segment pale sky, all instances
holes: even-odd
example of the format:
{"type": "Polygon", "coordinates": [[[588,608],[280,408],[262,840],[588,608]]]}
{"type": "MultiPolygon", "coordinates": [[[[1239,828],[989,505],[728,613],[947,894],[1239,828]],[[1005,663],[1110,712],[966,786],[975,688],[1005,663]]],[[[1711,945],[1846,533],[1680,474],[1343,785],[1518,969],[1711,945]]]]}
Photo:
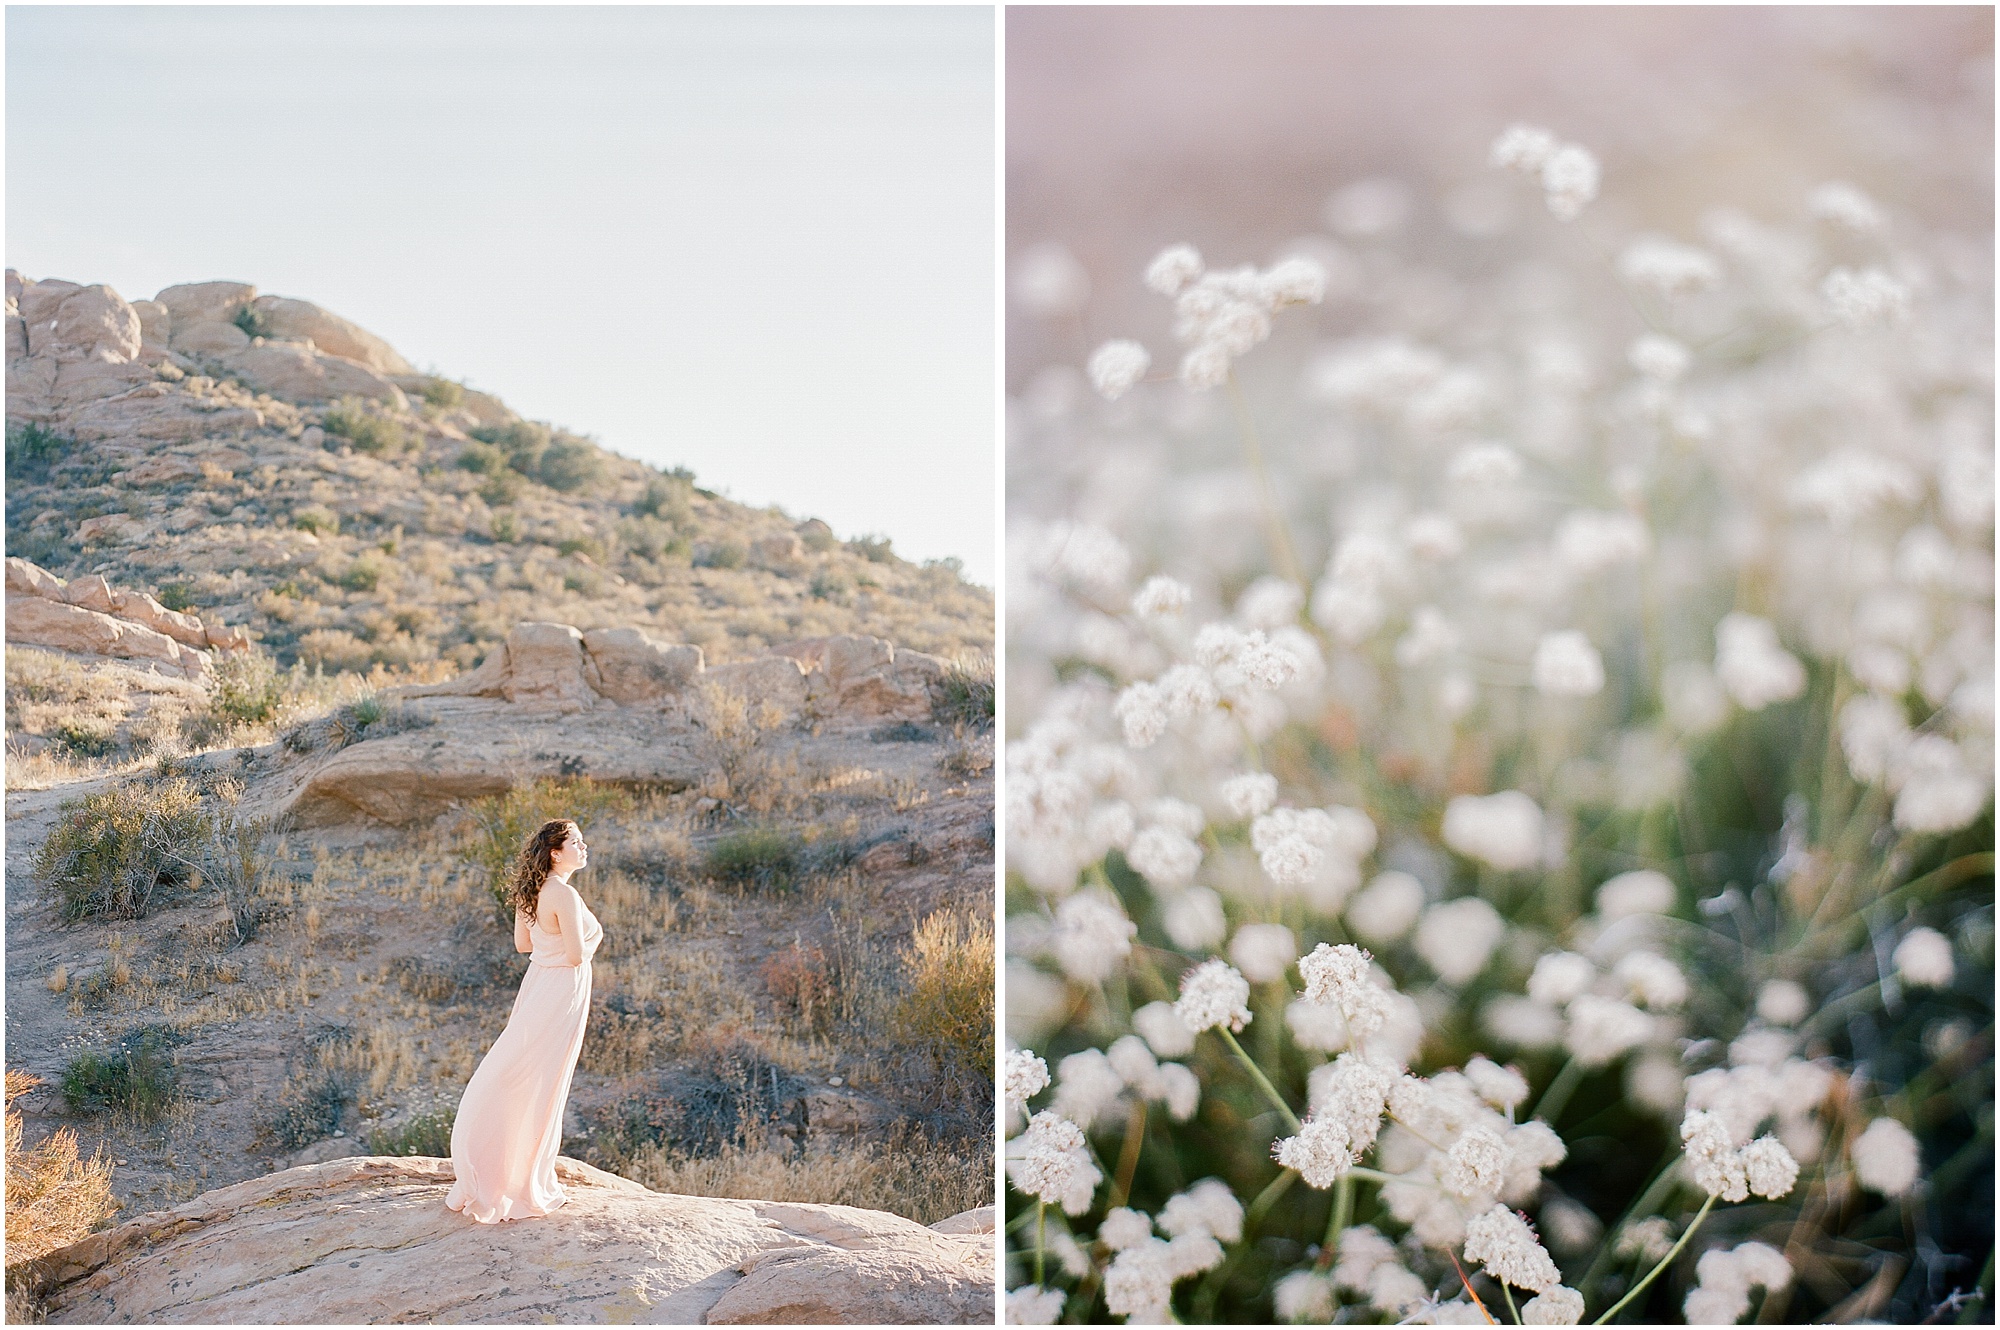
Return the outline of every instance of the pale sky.
{"type": "Polygon", "coordinates": [[[659,465],[683,464],[731,498],[827,519],[841,536],[885,532],[905,558],[961,557],[971,580],[994,584],[994,58],[989,7],[12,7],[6,12],[6,264],[29,276],[107,283],[132,300],[179,282],[228,278],[317,303],[386,338],[413,363],[498,394],[521,414],[593,435],[608,448],[659,465]]]}

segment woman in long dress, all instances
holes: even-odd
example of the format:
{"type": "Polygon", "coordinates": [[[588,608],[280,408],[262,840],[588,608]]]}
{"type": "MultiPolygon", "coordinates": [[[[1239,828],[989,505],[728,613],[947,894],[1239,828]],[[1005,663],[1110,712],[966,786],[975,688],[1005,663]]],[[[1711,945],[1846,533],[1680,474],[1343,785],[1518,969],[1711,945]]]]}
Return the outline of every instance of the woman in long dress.
{"type": "Polygon", "coordinates": [[[515,947],[533,954],[506,1026],[475,1072],[462,1096],[450,1139],[455,1175],[445,1204],[484,1224],[548,1214],[568,1199],[554,1172],[567,1096],[584,1037],[591,992],[590,959],[602,939],[602,929],[569,880],[587,862],[588,848],[573,820],[545,822],[520,853],[509,891],[516,908],[515,947]]]}

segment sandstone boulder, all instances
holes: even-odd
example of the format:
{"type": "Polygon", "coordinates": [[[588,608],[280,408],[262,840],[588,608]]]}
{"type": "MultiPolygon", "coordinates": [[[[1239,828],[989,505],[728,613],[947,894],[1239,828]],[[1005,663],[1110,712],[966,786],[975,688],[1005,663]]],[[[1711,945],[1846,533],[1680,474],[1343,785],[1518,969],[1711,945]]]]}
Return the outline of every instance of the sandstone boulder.
{"type": "Polygon", "coordinates": [[[256,296],[256,287],[250,284],[224,281],[210,281],[170,286],[157,293],[154,300],[167,308],[175,328],[204,323],[231,324],[241,310],[249,305],[256,296]]]}
{"type": "Polygon", "coordinates": [[[87,545],[102,543],[124,543],[142,536],[146,529],[144,524],[125,514],[107,514],[83,520],[76,529],[75,536],[80,544],[87,545]]]}
{"type": "Polygon", "coordinates": [[[198,679],[207,673],[208,656],[151,629],[101,612],[35,596],[10,594],[6,600],[6,640],[68,652],[150,662],[164,671],[198,679]]]}
{"type": "Polygon", "coordinates": [[[199,477],[202,473],[199,463],[184,455],[168,453],[153,456],[117,475],[115,479],[129,486],[146,487],[170,484],[199,477]]]}
{"type": "Polygon", "coordinates": [[[804,545],[799,536],[791,532],[782,532],[757,538],[751,545],[751,558],[761,566],[776,570],[792,569],[802,565],[805,557],[804,545]]]}
{"type": "Polygon", "coordinates": [[[789,719],[803,712],[808,697],[806,675],[798,662],[784,656],[769,656],[714,666],[704,671],[703,680],[726,691],[738,694],[755,703],[768,703],[776,707],[789,719]]]}
{"type": "Polygon", "coordinates": [[[916,722],[929,718],[935,684],[944,671],[944,661],[924,653],[898,649],[884,639],[859,635],[840,635],[784,643],[773,650],[800,662],[810,673],[812,706],[821,715],[843,716],[859,721],[902,720],[916,722]]]}
{"type": "Polygon", "coordinates": [[[55,1322],[242,1324],[424,1322],[711,1324],[724,1323],[991,1324],[997,1303],[990,1231],[964,1232],[964,1215],[929,1230],[897,1216],[845,1207],[686,1197],[660,1193],[564,1157],[556,1165],[569,1200],[549,1217],[482,1226],[443,1205],[454,1172],[448,1159],[359,1157],[294,1168],[209,1192],[171,1210],[147,1214],[39,1259],[24,1268],[55,1322]]]}
{"type": "Polygon", "coordinates": [[[165,305],[155,300],[138,300],[130,303],[139,320],[142,346],[156,346],[163,349],[170,343],[171,313],[165,305]]]}
{"type": "Polygon", "coordinates": [[[23,359],[29,355],[29,345],[26,322],[17,314],[9,312],[6,319],[6,357],[9,362],[23,359]]]}
{"type": "Polygon", "coordinates": [[[641,702],[681,693],[703,673],[703,653],[698,646],[660,643],[639,627],[594,629],[582,634],[582,646],[587,655],[586,680],[597,693],[621,704],[641,702]]]}
{"type": "Polygon", "coordinates": [[[47,330],[47,325],[56,319],[60,306],[72,294],[82,289],[79,284],[57,279],[44,279],[25,283],[21,293],[17,298],[18,311],[29,326],[31,339],[47,330]]]}
{"type": "Polygon", "coordinates": [[[270,337],[293,341],[310,339],[321,352],[351,360],[383,375],[413,374],[413,367],[385,341],[350,322],[307,301],[268,295],[255,298],[251,306],[270,337]]]}
{"type": "Polygon", "coordinates": [[[222,363],[248,386],[284,400],[298,402],[322,402],[349,396],[407,404],[401,392],[389,380],[366,365],[339,356],[320,353],[300,344],[268,341],[224,355],[222,363]]]}
{"type": "MultiPolygon", "coordinates": [[[[76,408],[130,392],[138,386],[156,384],[156,376],[151,366],[141,362],[121,359],[113,360],[92,356],[87,358],[56,362],[56,372],[50,392],[51,399],[58,408],[76,408]]],[[[73,427],[64,431],[81,438],[73,427]]],[[[38,355],[30,363],[49,359],[38,355]]]]}
{"type": "Polygon", "coordinates": [[[46,351],[60,362],[95,358],[112,362],[129,361],[137,356],[141,343],[141,325],[136,311],[108,285],[94,285],[74,291],[59,307],[46,341],[46,351]]]}
{"type": "Polygon", "coordinates": [[[251,338],[241,327],[229,322],[206,320],[190,322],[176,319],[172,323],[172,331],[169,344],[172,349],[189,355],[218,356],[233,354],[251,346],[251,338]]]}

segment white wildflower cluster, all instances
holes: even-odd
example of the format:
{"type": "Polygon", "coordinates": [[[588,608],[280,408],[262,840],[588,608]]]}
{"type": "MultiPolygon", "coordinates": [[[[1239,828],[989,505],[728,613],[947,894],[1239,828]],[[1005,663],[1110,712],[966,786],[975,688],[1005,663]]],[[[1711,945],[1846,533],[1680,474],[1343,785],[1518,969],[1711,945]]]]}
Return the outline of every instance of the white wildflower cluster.
{"type": "Polygon", "coordinates": [[[1563,221],[1573,221],[1598,195],[1601,169],[1594,155],[1577,144],[1562,142],[1548,131],[1525,125],[1515,125],[1506,130],[1493,144],[1489,158],[1494,166],[1516,169],[1539,178],[1550,213],[1563,221]]]}
{"type": "Polygon", "coordinates": [[[1103,1175],[1092,1158],[1081,1127],[1050,1110],[1034,1113],[1025,1131],[1008,1142],[1006,1165],[1009,1180],[1018,1191],[1059,1208],[1074,1216],[1089,1210],[1095,1190],[1103,1175]]]}
{"type": "MultiPolygon", "coordinates": [[[[1184,388],[1197,391],[1215,388],[1228,381],[1233,361],[1269,338],[1274,314],[1293,305],[1317,305],[1326,297],[1327,271],[1318,261],[1307,257],[1287,258],[1262,271],[1252,266],[1210,271],[1196,248],[1180,243],[1160,252],[1145,271],[1147,287],[1174,301],[1175,337],[1185,348],[1176,377],[1184,388]]],[[[1101,395],[1115,400],[1140,380],[1151,365],[1151,356],[1141,344],[1127,340],[1114,340],[1099,347],[1092,355],[1087,373],[1101,395]]]]}
{"type": "MultiPolygon", "coordinates": [[[[1218,1319],[1486,1324],[1506,1310],[1462,1296],[1452,1260],[1508,1284],[1525,1324],[1589,1321],[1686,1237],[1643,1314],[1681,1304],[1691,1320],[1751,1320],[1758,1289],[1787,1288],[1789,1266],[1736,1236],[1758,1215],[1825,1262],[1811,1196],[1893,1208],[1925,1185],[1933,1112],[1901,1094],[1914,1062],[1863,1047],[1919,1048],[1941,1068],[1977,1064],[1992,945],[1980,867],[1994,784],[1991,293],[1961,241],[1922,230],[1925,201],[1828,183],[1761,217],[1717,207],[1662,230],[1637,187],[1577,232],[1521,218],[1506,186],[1459,160],[1460,183],[1429,200],[1415,175],[1347,182],[1287,252],[1311,262],[1217,273],[1187,245],[1161,252],[1145,282],[1176,305],[1177,366],[1115,341],[1078,365],[1024,366],[1010,430],[1007,831],[1009,1034],[1051,1055],[1009,1054],[1009,1161],[1016,1201],[1048,1206],[1048,1233],[1010,1228],[1010,1318],[1185,1320],[1213,1299],[1218,1319]],[[1649,1214],[1608,1170],[1562,1165],[1584,1120],[1624,1140],[1682,1128],[1649,1214]],[[1230,1222],[1287,1169],[1296,1192],[1263,1212],[1261,1252],[1291,1253],[1263,1279],[1190,1287],[1250,1235],[1230,1222]],[[1276,310],[1334,296],[1338,312],[1293,311],[1285,339],[1268,339],[1276,310]],[[1759,1202],[1690,1234],[1697,1208],[1759,1202]],[[1371,1221],[1323,1236],[1328,1204],[1371,1221]],[[1233,360],[1259,344],[1261,373],[1232,378],[1233,360]],[[1228,1177],[1172,1197],[1160,1179],[1228,1177]],[[1286,1227],[1304,1199],[1318,1208],[1312,1232],[1286,1227]],[[1477,244],[1423,252],[1445,230],[1477,244]]],[[[1603,184],[1593,155],[1544,131],[1516,126],[1493,145],[1493,163],[1533,176],[1557,218],[1577,220],[1603,184]]],[[[1088,284],[1047,256],[1015,307],[1070,324],[1088,284]]],[[[1835,1303],[1805,1279],[1788,1311],[1821,1316],[1835,1303]]],[[[1620,140],[1618,160],[1652,171],[1644,146],[1620,140]]],[[[1901,178],[1857,162],[1855,180],[1901,178]]]]}
{"type": "Polygon", "coordinates": [[[1713,1248],[1703,1253],[1696,1265],[1698,1285],[1685,1296],[1684,1311],[1690,1324],[1734,1324],[1749,1312],[1752,1289],[1784,1290],[1792,1281],[1793,1269],[1783,1254],[1767,1244],[1752,1241],[1729,1249],[1713,1248]]]}

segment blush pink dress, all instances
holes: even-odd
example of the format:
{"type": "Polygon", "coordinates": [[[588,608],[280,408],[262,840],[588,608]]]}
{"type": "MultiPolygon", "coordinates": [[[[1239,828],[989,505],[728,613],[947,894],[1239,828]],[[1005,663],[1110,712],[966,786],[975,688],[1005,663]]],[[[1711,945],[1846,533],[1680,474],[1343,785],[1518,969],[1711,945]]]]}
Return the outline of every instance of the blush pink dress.
{"type": "Polygon", "coordinates": [[[568,1092],[583,1041],[591,993],[591,957],[604,936],[598,921],[585,905],[581,913],[583,962],[569,965],[562,935],[542,929],[539,917],[530,923],[531,959],[506,1026],[473,1075],[462,1096],[450,1139],[455,1176],[445,1204],[484,1224],[548,1214],[568,1200],[555,1171],[568,1092]]]}

